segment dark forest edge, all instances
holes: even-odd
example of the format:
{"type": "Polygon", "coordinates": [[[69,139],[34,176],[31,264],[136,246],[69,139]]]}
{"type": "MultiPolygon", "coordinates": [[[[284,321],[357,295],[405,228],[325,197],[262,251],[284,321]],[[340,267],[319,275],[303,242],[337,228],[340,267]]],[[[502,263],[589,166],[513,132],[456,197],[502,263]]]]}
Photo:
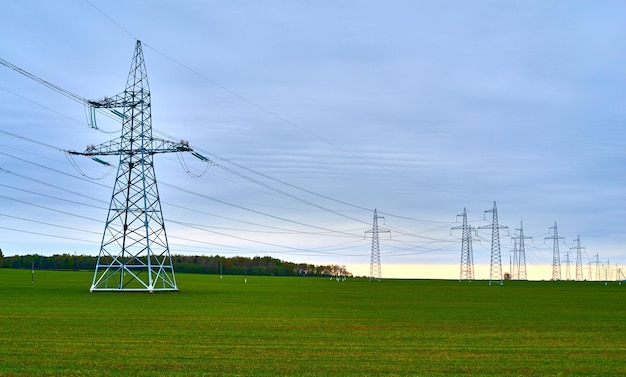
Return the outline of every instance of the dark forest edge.
{"type": "MultiPolygon", "coordinates": [[[[246,257],[202,256],[193,256],[173,255],[172,260],[175,272],[185,273],[264,276],[353,276],[339,265],[315,265],[304,263],[295,263],[281,260],[267,256],[250,258],[246,257]]],[[[45,256],[34,254],[17,256],[3,256],[0,250],[0,268],[29,269],[33,267],[37,270],[94,270],[97,257],[85,255],[57,254],[50,256],[45,256]]]]}

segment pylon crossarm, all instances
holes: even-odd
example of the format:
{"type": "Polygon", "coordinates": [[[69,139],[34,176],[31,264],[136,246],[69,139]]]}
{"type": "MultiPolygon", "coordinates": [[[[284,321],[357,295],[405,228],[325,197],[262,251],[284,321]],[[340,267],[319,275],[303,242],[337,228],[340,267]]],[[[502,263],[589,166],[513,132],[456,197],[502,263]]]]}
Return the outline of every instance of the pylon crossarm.
{"type": "Polygon", "coordinates": [[[115,139],[98,145],[92,145],[87,147],[84,152],[80,152],[68,150],[67,153],[75,155],[92,156],[119,155],[138,154],[142,152],[149,154],[183,152],[193,152],[193,149],[184,144],[156,138],[152,138],[147,140],[149,146],[143,149],[124,149],[124,147],[119,139],[115,139]]]}
{"type": "Polygon", "coordinates": [[[88,100],[86,101],[88,105],[94,108],[127,108],[136,106],[141,103],[141,100],[135,101],[129,101],[127,93],[123,93],[110,97],[105,97],[100,100],[88,100]]]}
{"type": "Polygon", "coordinates": [[[154,138],[151,139],[152,143],[151,153],[159,153],[182,152],[193,152],[193,149],[186,144],[181,143],[177,142],[173,142],[168,140],[154,138]]]}

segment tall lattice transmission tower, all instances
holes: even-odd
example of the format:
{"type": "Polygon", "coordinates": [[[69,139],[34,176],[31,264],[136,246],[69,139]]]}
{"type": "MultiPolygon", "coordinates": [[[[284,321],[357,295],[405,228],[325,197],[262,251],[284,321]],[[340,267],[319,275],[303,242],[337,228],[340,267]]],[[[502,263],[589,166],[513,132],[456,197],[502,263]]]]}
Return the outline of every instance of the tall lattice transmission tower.
{"type": "Polygon", "coordinates": [[[496,202],[494,201],[492,210],[486,210],[485,213],[492,213],[492,224],[478,227],[478,229],[492,229],[491,250],[490,275],[489,286],[493,282],[497,282],[501,285],[503,284],[502,265],[501,261],[500,240],[499,229],[509,229],[505,226],[499,225],[497,211],[496,202]]]}
{"type": "Polygon", "coordinates": [[[582,281],[583,279],[582,255],[581,251],[586,248],[580,246],[580,238],[578,235],[576,240],[573,240],[576,242],[576,246],[571,247],[570,249],[575,249],[576,251],[576,271],[575,280],[578,281],[582,281]]]}
{"type": "Polygon", "coordinates": [[[595,272],[596,279],[594,280],[599,281],[601,280],[601,275],[600,264],[599,255],[597,252],[595,256],[594,255],[595,260],[591,262],[595,263],[596,267],[596,274],[595,272]]]}
{"type": "Polygon", "coordinates": [[[559,247],[559,240],[564,238],[558,236],[558,230],[556,220],[554,226],[549,228],[549,230],[553,230],[551,237],[546,237],[545,239],[553,239],[553,252],[552,273],[552,280],[555,281],[561,280],[561,265],[559,247]]]}
{"type": "Polygon", "coordinates": [[[474,280],[474,264],[473,259],[472,238],[471,234],[473,229],[469,224],[468,226],[466,208],[464,208],[463,213],[458,215],[462,217],[462,225],[458,227],[454,227],[451,229],[461,229],[462,233],[461,240],[461,251],[460,274],[460,281],[466,280],[470,281],[474,280]]]}
{"type": "Polygon", "coordinates": [[[379,233],[391,233],[388,229],[379,228],[378,223],[378,219],[384,219],[384,217],[378,215],[375,208],[373,218],[373,225],[372,229],[365,232],[366,234],[371,232],[372,236],[371,253],[370,266],[370,270],[369,281],[376,280],[380,281],[382,279],[381,264],[380,254],[379,233]]]}
{"type": "Polygon", "coordinates": [[[518,235],[513,238],[515,242],[514,258],[513,269],[511,273],[513,279],[520,280],[527,280],[526,264],[525,249],[525,239],[530,239],[533,237],[524,236],[523,223],[524,222],[520,221],[520,228],[516,229],[518,235]]]}
{"type": "Polygon", "coordinates": [[[120,138],[98,145],[89,147],[83,152],[70,152],[87,156],[119,155],[119,164],[99,253],[95,269],[91,291],[178,291],[168,244],[153,161],[153,154],[192,151],[186,142],[179,143],[154,138],[152,134],[150,89],[148,83],[141,42],[137,40],[132,63],[124,92],[117,95],[88,103],[91,107],[108,109],[122,119],[122,129],[120,138]]]}
{"type": "Polygon", "coordinates": [[[571,280],[571,275],[570,270],[571,272],[570,265],[571,261],[569,255],[569,250],[567,250],[565,256],[566,274],[566,279],[567,281],[571,280]]]}

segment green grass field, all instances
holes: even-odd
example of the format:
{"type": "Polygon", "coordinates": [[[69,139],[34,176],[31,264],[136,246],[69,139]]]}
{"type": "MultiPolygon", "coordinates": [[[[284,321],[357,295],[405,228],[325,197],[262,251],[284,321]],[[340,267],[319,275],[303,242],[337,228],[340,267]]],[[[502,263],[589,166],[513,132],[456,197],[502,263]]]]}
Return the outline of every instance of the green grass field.
{"type": "Polygon", "coordinates": [[[143,294],[139,293],[89,293],[92,273],[37,271],[32,284],[30,271],[0,269],[0,376],[91,375],[158,376],[162,375],[321,376],[420,376],[486,375],[613,376],[626,375],[626,285],[570,282],[508,282],[503,286],[490,286],[485,282],[387,280],[378,283],[356,278],[341,283],[320,278],[274,277],[249,277],[246,285],[242,276],[189,275],[177,274],[180,293],[143,294]]]}

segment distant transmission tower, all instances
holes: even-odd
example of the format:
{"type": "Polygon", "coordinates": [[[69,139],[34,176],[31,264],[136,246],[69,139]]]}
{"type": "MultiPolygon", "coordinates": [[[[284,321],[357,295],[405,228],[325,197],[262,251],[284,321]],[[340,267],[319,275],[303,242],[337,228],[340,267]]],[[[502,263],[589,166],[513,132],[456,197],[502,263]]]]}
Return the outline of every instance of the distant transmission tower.
{"type": "Polygon", "coordinates": [[[516,229],[519,235],[515,237],[513,237],[516,243],[516,254],[515,263],[513,267],[514,271],[512,271],[512,278],[519,280],[527,280],[526,264],[525,249],[525,239],[530,239],[533,237],[524,236],[523,226],[523,222],[520,220],[520,228],[516,229]]]}
{"type": "Polygon", "coordinates": [[[509,228],[498,224],[498,219],[496,203],[494,200],[493,209],[491,210],[486,210],[485,213],[492,212],[492,223],[489,225],[478,227],[478,229],[492,229],[491,253],[490,276],[489,286],[494,282],[499,282],[502,286],[503,280],[501,258],[499,229],[509,228]]]}
{"type": "Polygon", "coordinates": [[[569,248],[571,249],[575,249],[576,251],[576,274],[575,279],[576,281],[580,281],[584,280],[583,277],[582,256],[581,250],[586,248],[580,246],[580,237],[578,236],[576,240],[573,240],[576,242],[576,246],[569,248]]]}
{"type": "Polygon", "coordinates": [[[471,281],[474,280],[474,266],[473,259],[472,240],[471,233],[474,228],[468,225],[467,218],[466,208],[464,208],[463,213],[457,216],[462,216],[462,225],[459,227],[453,227],[452,229],[462,229],[461,248],[460,281],[465,280],[471,281]]]}
{"type": "Polygon", "coordinates": [[[390,233],[390,231],[386,229],[380,229],[378,226],[378,219],[384,219],[384,217],[377,215],[377,211],[375,208],[373,218],[373,228],[364,233],[371,233],[372,235],[371,257],[370,264],[370,272],[369,281],[376,280],[380,281],[382,278],[381,265],[380,254],[379,237],[379,233],[390,233]]]}
{"type": "Polygon", "coordinates": [[[601,279],[601,275],[600,264],[599,255],[600,254],[596,253],[594,262],[596,265],[596,281],[600,281],[601,279]]]}
{"type": "Polygon", "coordinates": [[[120,117],[122,122],[122,131],[119,139],[88,147],[84,152],[72,152],[70,153],[90,156],[100,162],[93,156],[119,155],[119,164],[100,249],[95,269],[91,291],[178,291],[168,244],[153,162],[153,154],[192,151],[186,142],[177,143],[152,137],[150,93],[141,45],[141,41],[137,41],[133,59],[125,90],[120,94],[97,101],[89,101],[90,107],[110,109],[112,113],[120,117]]]}
{"type": "Polygon", "coordinates": [[[559,239],[564,238],[558,236],[558,230],[556,220],[554,226],[555,227],[550,227],[549,230],[553,230],[553,233],[551,237],[547,237],[544,239],[553,239],[553,253],[552,274],[552,280],[555,281],[561,280],[561,266],[559,248],[559,239]]]}
{"type": "Polygon", "coordinates": [[[517,280],[519,276],[518,250],[518,242],[517,238],[513,237],[514,245],[514,247],[512,251],[512,260],[510,266],[511,275],[510,276],[511,280],[517,280]]]}
{"type": "Polygon", "coordinates": [[[566,279],[567,281],[571,280],[570,265],[571,261],[569,257],[569,251],[566,251],[565,259],[566,267],[566,279]]]}

